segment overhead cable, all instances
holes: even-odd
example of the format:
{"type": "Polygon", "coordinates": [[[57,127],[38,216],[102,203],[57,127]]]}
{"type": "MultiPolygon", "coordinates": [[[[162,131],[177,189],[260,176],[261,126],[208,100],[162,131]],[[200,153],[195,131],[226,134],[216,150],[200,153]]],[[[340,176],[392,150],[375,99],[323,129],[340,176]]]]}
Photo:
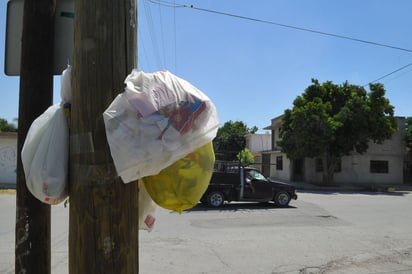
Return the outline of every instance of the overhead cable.
{"type": "Polygon", "coordinates": [[[363,85],[363,87],[365,87],[369,85],[370,84],[374,83],[383,79],[389,76],[406,68],[410,66],[412,66],[412,63],[410,63],[406,65],[401,67],[402,68],[399,68],[381,77],[380,77],[377,79],[368,83],[368,84],[363,85]]]}
{"type": "Polygon", "coordinates": [[[159,15],[160,35],[162,50],[162,59],[163,61],[162,66],[165,67],[166,60],[165,45],[164,39],[163,26],[163,22],[161,9],[161,5],[159,3],[158,7],[159,15]]]}
{"type": "Polygon", "coordinates": [[[302,31],[328,36],[341,39],[349,40],[362,43],[399,50],[401,51],[412,52],[412,49],[404,48],[396,46],[366,40],[347,36],[332,33],[301,27],[280,23],[275,22],[266,20],[239,15],[213,10],[197,7],[193,5],[183,5],[171,3],[166,1],[158,0],[149,0],[150,2],[165,6],[165,7],[176,8],[188,8],[196,10],[230,17],[262,23],[302,31]]]}
{"type": "MultiPolygon", "coordinates": [[[[266,20],[254,18],[213,10],[196,7],[193,5],[176,4],[176,2],[172,3],[162,0],[148,0],[149,2],[171,8],[188,8],[210,13],[218,14],[219,15],[232,17],[240,19],[252,21],[260,23],[268,24],[307,32],[338,38],[363,43],[369,44],[377,46],[384,47],[407,52],[412,52],[412,49],[409,49],[380,43],[361,39],[351,37],[342,35],[325,32],[306,28],[289,25],[266,20]]],[[[365,87],[372,83],[379,81],[412,65],[412,62],[406,65],[372,81],[364,85],[365,87]]]]}
{"type": "MultiPolygon", "coordinates": [[[[174,9],[173,12],[173,25],[174,43],[174,68],[176,72],[177,70],[177,41],[176,24],[176,9],[174,9]]],[[[176,4],[175,0],[174,0],[174,4],[176,4]]]]}
{"type": "MultiPolygon", "coordinates": [[[[155,29],[154,26],[153,19],[149,5],[147,5],[145,1],[143,1],[144,5],[144,9],[146,17],[147,23],[149,30],[149,34],[152,44],[154,50],[153,51],[157,62],[157,66],[162,66],[162,60],[160,56],[159,44],[158,43],[156,38],[156,34],[154,30],[155,29]]],[[[155,2],[149,1],[153,3],[155,2]]]]}
{"type": "MultiPolygon", "coordinates": [[[[146,41],[143,39],[142,38],[139,42],[139,48],[141,47],[143,50],[143,54],[142,54],[140,50],[139,49],[138,54],[143,55],[146,62],[147,65],[149,65],[149,63],[146,49],[145,44],[146,41]]],[[[137,62],[138,66],[139,69],[142,70],[141,59],[142,58],[138,58],[137,62]]],[[[140,29],[138,29],[138,36],[141,37],[142,37],[140,29]]]]}

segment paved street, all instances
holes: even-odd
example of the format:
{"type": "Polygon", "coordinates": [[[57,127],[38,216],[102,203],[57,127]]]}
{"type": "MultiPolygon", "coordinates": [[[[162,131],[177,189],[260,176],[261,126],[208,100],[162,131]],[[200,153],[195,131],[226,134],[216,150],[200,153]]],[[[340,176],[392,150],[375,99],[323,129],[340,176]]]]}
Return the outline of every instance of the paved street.
{"type": "MultiPolygon", "coordinates": [[[[201,206],[180,215],[160,208],[157,212],[157,224],[151,233],[140,231],[140,273],[289,273],[312,274],[323,273],[361,273],[375,274],[392,273],[401,274],[412,273],[412,193],[406,192],[382,193],[299,193],[299,200],[291,202],[291,206],[287,208],[275,208],[268,204],[233,203],[215,211],[201,206]]],[[[15,195],[0,195],[1,216],[2,220],[0,231],[0,273],[14,273],[14,227],[15,195]]],[[[67,273],[67,241],[68,209],[60,205],[53,207],[52,218],[52,273],[63,274],[67,273]]]]}

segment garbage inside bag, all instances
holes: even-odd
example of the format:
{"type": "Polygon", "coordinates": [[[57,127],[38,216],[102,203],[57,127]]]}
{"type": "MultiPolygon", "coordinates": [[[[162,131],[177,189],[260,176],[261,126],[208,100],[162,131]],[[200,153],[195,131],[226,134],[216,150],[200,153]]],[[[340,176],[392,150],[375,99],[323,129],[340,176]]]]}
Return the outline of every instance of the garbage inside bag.
{"type": "Polygon", "coordinates": [[[209,143],[180,159],[170,166],[164,169],[157,175],[145,177],[143,179],[146,189],[154,201],[160,206],[164,208],[176,211],[180,213],[185,210],[191,208],[197,204],[207,188],[212,175],[215,158],[212,143],[209,143]]]}
{"type": "Polygon", "coordinates": [[[167,71],[161,71],[153,73],[148,73],[135,70],[125,79],[125,91],[117,96],[103,114],[107,138],[114,163],[118,174],[125,184],[144,177],[154,175],[196,149],[212,141],[216,135],[219,123],[216,108],[207,96],[191,84],[167,71]]]}
{"type": "Polygon", "coordinates": [[[157,206],[147,191],[144,184],[142,180],[138,180],[139,192],[139,197],[138,201],[139,203],[138,207],[139,217],[139,229],[142,230],[146,230],[150,231],[153,229],[155,222],[156,218],[155,217],[155,211],[157,206]]]}
{"type": "Polygon", "coordinates": [[[57,104],[50,107],[33,122],[28,132],[21,152],[23,167],[27,186],[32,195],[41,201],[48,204],[57,204],[63,201],[68,195],[67,189],[68,181],[68,164],[69,142],[69,131],[67,122],[63,107],[57,104]]]}

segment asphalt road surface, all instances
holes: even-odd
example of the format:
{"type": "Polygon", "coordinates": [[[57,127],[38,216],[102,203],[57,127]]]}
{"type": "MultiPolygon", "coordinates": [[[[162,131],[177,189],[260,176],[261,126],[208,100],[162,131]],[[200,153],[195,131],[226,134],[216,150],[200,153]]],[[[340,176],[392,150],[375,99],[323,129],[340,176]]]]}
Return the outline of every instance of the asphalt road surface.
{"type": "MultiPolygon", "coordinates": [[[[292,201],[289,208],[277,208],[270,204],[242,203],[230,203],[219,209],[210,209],[200,205],[191,210],[180,214],[162,209],[157,210],[155,228],[150,232],[140,231],[139,241],[140,257],[140,273],[146,274],[157,273],[275,273],[295,274],[342,273],[377,274],[390,273],[401,274],[412,273],[412,193],[406,192],[380,193],[307,193],[299,193],[298,201],[292,201]]],[[[0,273],[14,273],[14,241],[15,195],[0,195],[1,216],[0,237],[0,273]]],[[[61,205],[52,207],[52,273],[63,274],[67,273],[67,248],[68,208],[61,205]]]]}

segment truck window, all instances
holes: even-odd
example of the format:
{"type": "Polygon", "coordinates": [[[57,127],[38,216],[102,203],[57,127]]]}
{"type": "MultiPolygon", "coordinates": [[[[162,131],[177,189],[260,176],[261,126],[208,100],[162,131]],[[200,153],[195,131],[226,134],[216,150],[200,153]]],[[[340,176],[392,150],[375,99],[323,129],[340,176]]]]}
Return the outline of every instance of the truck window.
{"type": "Polygon", "coordinates": [[[248,170],[246,174],[246,178],[250,179],[251,180],[255,179],[256,180],[267,181],[267,180],[263,174],[255,170],[248,170]]]}

